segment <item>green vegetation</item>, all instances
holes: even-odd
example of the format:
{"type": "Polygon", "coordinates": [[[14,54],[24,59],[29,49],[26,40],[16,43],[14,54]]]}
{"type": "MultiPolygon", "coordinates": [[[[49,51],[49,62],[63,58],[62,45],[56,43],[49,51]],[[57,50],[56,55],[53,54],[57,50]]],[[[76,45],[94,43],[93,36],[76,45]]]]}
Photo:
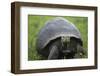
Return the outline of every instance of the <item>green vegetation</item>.
{"type": "MultiPolygon", "coordinates": [[[[28,60],[40,60],[41,58],[41,56],[37,54],[36,47],[36,41],[38,33],[43,26],[44,26],[45,22],[51,19],[57,17],[55,16],[45,16],[33,15],[29,15],[28,18],[28,60]]],[[[87,49],[88,39],[87,35],[88,37],[87,33],[88,35],[88,18],[86,17],[80,17],[68,16],[64,16],[64,18],[65,18],[71,22],[76,25],[76,26],[79,30],[82,36],[83,42],[84,47],[83,45],[83,47],[87,49]]],[[[87,57],[87,51],[86,49],[85,56],[83,57],[87,57]]]]}

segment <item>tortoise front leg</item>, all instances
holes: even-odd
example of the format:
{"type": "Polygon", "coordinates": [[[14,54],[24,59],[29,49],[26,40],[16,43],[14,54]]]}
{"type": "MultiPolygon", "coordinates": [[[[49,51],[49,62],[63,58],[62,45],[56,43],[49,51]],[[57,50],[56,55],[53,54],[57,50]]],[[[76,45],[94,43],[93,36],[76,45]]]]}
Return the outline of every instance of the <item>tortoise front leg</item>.
{"type": "Polygon", "coordinates": [[[75,56],[73,57],[76,58],[82,58],[85,54],[85,50],[87,49],[85,49],[80,45],[78,43],[77,48],[77,52],[75,56]]]}
{"type": "Polygon", "coordinates": [[[59,54],[58,47],[55,45],[53,45],[51,46],[49,51],[50,51],[48,58],[48,60],[53,59],[58,59],[59,54]]]}

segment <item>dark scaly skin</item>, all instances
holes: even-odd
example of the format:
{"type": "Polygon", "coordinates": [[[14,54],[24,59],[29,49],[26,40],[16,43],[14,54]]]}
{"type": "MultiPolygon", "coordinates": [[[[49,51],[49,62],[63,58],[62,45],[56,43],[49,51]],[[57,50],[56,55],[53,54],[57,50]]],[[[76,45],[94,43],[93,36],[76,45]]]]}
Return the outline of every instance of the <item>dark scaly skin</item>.
{"type": "Polygon", "coordinates": [[[60,40],[62,39],[58,39],[54,41],[49,48],[50,53],[49,54],[48,59],[58,59],[62,58],[63,55],[62,55],[60,51],[61,47],[61,41],[60,40]]]}
{"type": "Polygon", "coordinates": [[[48,59],[65,59],[63,58],[68,59],[77,58],[81,58],[81,55],[79,55],[85,53],[84,52],[84,50],[81,45],[76,42],[78,41],[74,39],[76,38],[71,38],[70,43],[67,44],[65,41],[65,44],[64,42],[62,47],[62,45],[61,39],[58,39],[53,42],[49,48],[50,53],[49,54],[48,59]],[[76,56],[75,57],[76,52],[78,55],[76,56]]]}

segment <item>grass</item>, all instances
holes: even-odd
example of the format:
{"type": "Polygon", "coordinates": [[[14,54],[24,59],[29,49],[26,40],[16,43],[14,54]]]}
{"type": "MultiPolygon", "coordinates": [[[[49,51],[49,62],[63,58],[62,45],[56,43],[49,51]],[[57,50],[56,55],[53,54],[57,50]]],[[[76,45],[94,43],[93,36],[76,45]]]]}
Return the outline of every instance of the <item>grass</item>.
{"type": "MultiPolygon", "coordinates": [[[[55,16],[46,16],[32,15],[28,15],[28,60],[40,60],[41,58],[40,54],[39,56],[36,50],[36,44],[35,46],[36,42],[37,36],[40,29],[44,26],[45,22],[51,19],[57,17],[55,16]]],[[[83,42],[83,47],[87,49],[88,40],[88,36],[87,38],[88,34],[87,36],[88,32],[88,18],[86,17],[76,17],[68,16],[64,16],[64,18],[68,20],[74,24],[76,25],[76,26],[79,30],[82,36],[83,42]]],[[[87,57],[87,50],[85,52],[85,56],[83,57],[87,57]]]]}

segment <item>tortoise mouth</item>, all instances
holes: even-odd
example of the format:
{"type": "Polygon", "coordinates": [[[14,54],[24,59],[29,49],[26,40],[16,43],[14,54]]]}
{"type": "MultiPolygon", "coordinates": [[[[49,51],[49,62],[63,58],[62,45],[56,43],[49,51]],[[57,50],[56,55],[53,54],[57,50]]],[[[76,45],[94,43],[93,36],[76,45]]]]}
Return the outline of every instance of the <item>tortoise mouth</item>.
{"type": "Polygon", "coordinates": [[[69,50],[63,50],[62,53],[66,54],[67,53],[71,53],[71,51],[69,50]]]}

